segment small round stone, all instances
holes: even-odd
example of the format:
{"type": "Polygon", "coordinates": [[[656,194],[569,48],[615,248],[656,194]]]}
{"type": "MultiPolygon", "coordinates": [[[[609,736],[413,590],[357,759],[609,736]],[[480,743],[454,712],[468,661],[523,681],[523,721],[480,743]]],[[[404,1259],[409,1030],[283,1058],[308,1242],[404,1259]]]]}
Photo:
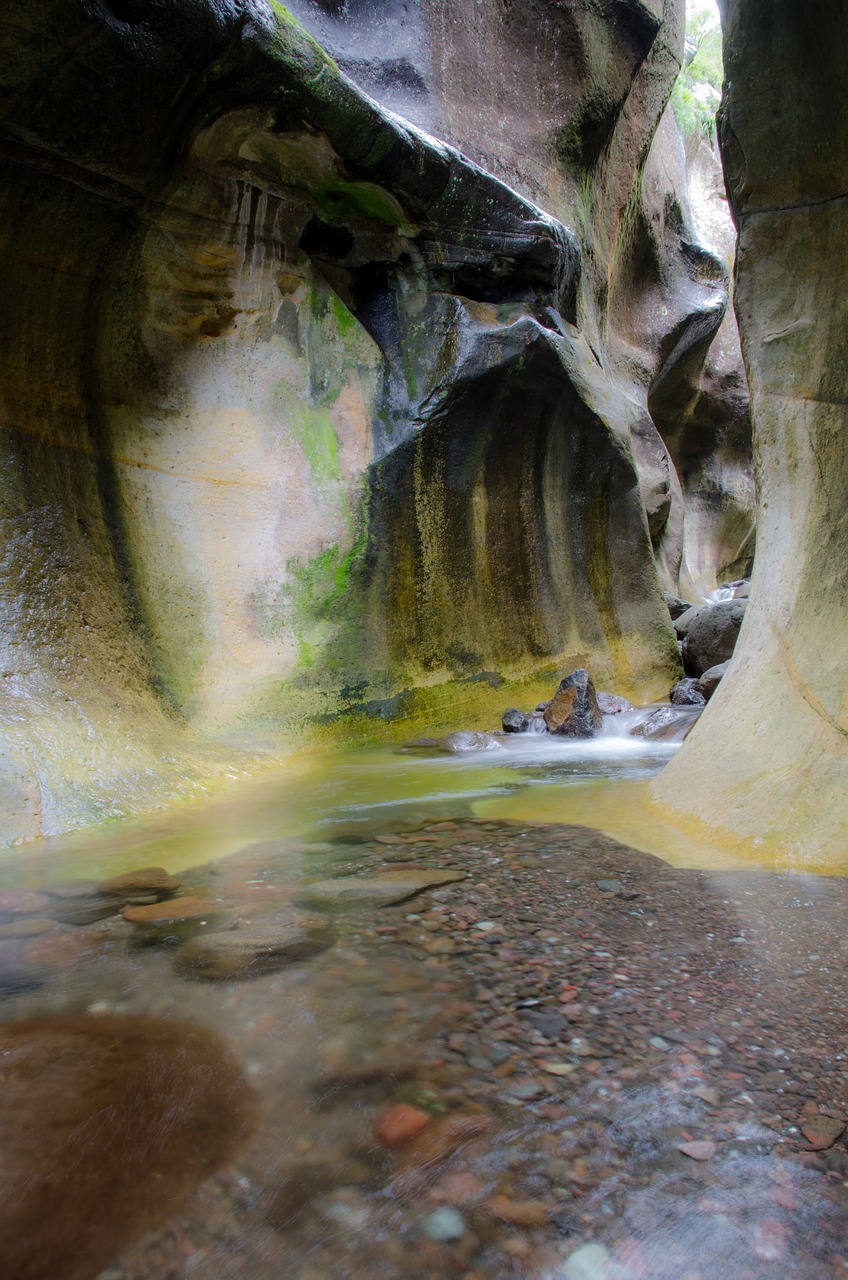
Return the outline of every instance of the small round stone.
{"type": "Polygon", "coordinates": [[[438,1209],[427,1215],[422,1222],[423,1231],[431,1240],[442,1243],[458,1240],[465,1234],[466,1227],[463,1217],[456,1209],[446,1206],[438,1209]]]}

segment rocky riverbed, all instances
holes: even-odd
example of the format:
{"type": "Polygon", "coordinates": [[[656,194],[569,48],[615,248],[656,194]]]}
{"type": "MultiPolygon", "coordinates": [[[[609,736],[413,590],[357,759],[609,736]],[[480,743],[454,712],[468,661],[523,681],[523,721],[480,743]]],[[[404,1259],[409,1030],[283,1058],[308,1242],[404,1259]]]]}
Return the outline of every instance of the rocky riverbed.
{"type": "MultiPolygon", "coordinates": [[[[175,1171],[168,1158],[145,1165],[123,1246],[101,1280],[370,1277],[562,1277],[567,1280],[749,1280],[775,1276],[814,1280],[848,1275],[848,1150],[846,1140],[845,880],[752,872],[715,874],[675,869],[587,828],[457,819],[296,851],[284,842],[267,842],[183,876],[166,914],[174,920],[181,897],[215,903],[223,937],[268,935],[322,908],[325,946],[228,977],[176,964],[182,947],[210,942],[190,907],[171,943],[117,913],[81,926],[57,922],[28,937],[8,918],[0,945],[5,973],[38,965],[43,984],[15,994],[8,984],[3,1018],[154,1019],[215,1029],[243,1064],[243,1090],[217,1109],[221,1133],[230,1127],[229,1106],[255,1120],[236,1157],[200,1184],[192,1204],[131,1242],[146,1199],[159,1201],[175,1171]],[[372,888],[384,879],[399,892],[425,888],[401,902],[372,888]],[[368,877],[372,890],[350,894],[350,878],[368,877]]],[[[62,1163],[48,1143],[30,1148],[37,1178],[62,1163]]],[[[57,1102],[36,1079],[29,1109],[49,1121],[57,1102]]],[[[76,1206],[97,1230],[98,1197],[76,1206]]],[[[59,897],[36,905],[46,920],[59,897]]],[[[197,1136],[210,1143],[208,1116],[197,1136]]]]}

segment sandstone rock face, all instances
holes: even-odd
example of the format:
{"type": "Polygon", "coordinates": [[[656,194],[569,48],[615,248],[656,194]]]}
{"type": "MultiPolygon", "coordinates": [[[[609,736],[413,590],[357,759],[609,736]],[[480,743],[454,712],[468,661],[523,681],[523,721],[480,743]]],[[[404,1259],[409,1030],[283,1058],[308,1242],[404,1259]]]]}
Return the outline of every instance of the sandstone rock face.
{"type": "Polygon", "coordinates": [[[598,401],[628,426],[639,470],[641,495],[665,584],[704,591],[749,562],[753,551],[751,448],[747,390],[734,314],[726,312],[735,234],[728,212],[718,155],[705,142],[690,141],[686,156],[667,101],[682,56],[684,4],[679,0],[659,4],[612,0],[600,10],[595,0],[532,0],[520,5],[499,0],[418,0],[360,0],[354,5],[338,5],[329,0],[294,0],[294,11],[356,81],[381,102],[461,148],[471,158],[577,230],[588,248],[578,296],[579,323],[605,375],[597,381],[598,401]]]}
{"type": "Polygon", "coordinates": [[[752,398],[758,483],[758,550],[742,639],[727,676],[716,691],[690,741],[652,785],[652,795],[679,819],[708,822],[730,841],[763,840],[801,869],[806,858],[843,857],[848,825],[844,801],[848,785],[848,687],[844,657],[848,607],[845,571],[845,496],[848,491],[848,363],[844,337],[848,323],[848,154],[845,147],[848,99],[832,87],[844,83],[848,36],[842,4],[826,0],[813,13],[799,0],[728,0],[725,9],[725,52],[728,92],[721,119],[721,143],[739,230],[736,304],[752,398]]]}
{"type": "MultiPolygon", "coordinates": [[[[668,525],[673,478],[646,403],[660,360],[654,329],[636,360],[618,323],[641,285],[625,210],[639,183],[679,58],[682,4],[614,3],[606,20],[592,4],[535,3],[529,16],[494,5],[388,6],[380,33],[333,5],[299,5],[309,21],[321,19],[370,93],[378,42],[388,63],[397,33],[404,111],[428,100],[419,117],[490,165],[496,176],[380,108],[350,83],[282,7],[246,0],[110,7],[42,0],[0,20],[4,149],[0,225],[4,540],[0,593],[5,671],[0,746],[3,839],[55,831],[152,806],[258,764],[249,741],[299,732],[310,716],[392,716],[456,680],[453,696],[481,697],[468,678],[495,671],[505,682],[582,660],[623,690],[667,683],[677,660],[651,549],[668,525]],[[653,481],[640,487],[640,440],[658,459],[653,481]],[[485,48],[498,77],[480,74],[479,48],[485,48]],[[235,734],[247,745],[241,754],[214,741],[235,734]],[[502,129],[504,88],[514,131],[502,129]]],[[[677,240],[675,250],[689,281],[686,307],[719,321],[726,283],[677,240]]]]}

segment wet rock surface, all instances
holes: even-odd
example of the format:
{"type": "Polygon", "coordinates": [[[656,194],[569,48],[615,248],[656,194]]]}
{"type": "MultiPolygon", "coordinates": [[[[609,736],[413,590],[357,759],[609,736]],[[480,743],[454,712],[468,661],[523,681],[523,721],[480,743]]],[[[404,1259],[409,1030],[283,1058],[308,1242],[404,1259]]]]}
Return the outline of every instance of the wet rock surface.
{"type": "MultiPolygon", "coordinates": [[[[261,1121],[247,1146],[177,1214],[166,1207],[134,1245],[98,1226],[114,1253],[98,1255],[108,1280],[165,1280],[196,1273],[213,1280],[392,1276],[394,1280],[614,1275],[619,1280],[767,1280],[834,1280],[846,1270],[846,960],[844,880],[762,872],[711,873],[677,870],[587,828],[472,819],[462,816],[305,847],[270,841],[181,876],[183,890],[234,912],[240,927],[220,936],[224,948],[292,923],[295,898],[308,879],[378,876],[402,862],[422,871],[465,872],[466,878],[395,906],[362,906],[334,918],[335,946],[242,981],[199,982],[176,966],[172,949],[132,947],[133,927],[120,917],[13,943],[17,965],[41,963],[47,977],[40,989],[5,995],[1,1008],[10,1034],[30,1020],[87,1008],[87,1026],[119,1016],[132,1027],[150,1017],[217,1028],[243,1060],[257,1094],[261,1121]]],[[[40,1232],[57,1247],[51,1272],[12,1270],[10,1279],[61,1273],[65,1223],[46,1216],[40,1232]]],[[[127,1084],[129,1113],[146,1086],[127,1084]]],[[[143,1110],[137,1130],[156,1125],[143,1110]]],[[[209,947],[210,935],[185,945],[209,947]]]]}
{"type": "Polygon", "coordinates": [[[597,693],[597,701],[599,709],[603,715],[615,715],[634,710],[634,705],[626,698],[621,695],[602,692],[597,693]]]}
{"type": "Polygon", "coordinates": [[[552,699],[547,705],[543,714],[549,732],[568,737],[586,738],[594,736],[601,727],[602,717],[593,683],[586,669],[579,668],[563,679],[552,699]]]}
{"type": "Polygon", "coordinates": [[[702,711],[703,706],[683,706],[670,705],[658,707],[632,729],[633,736],[645,738],[651,740],[667,741],[681,740],[695,724],[702,711]]]}
{"type": "Polygon", "coordinates": [[[703,706],[706,701],[705,695],[701,690],[697,678],[687,677],[675,684],[670,692],[670,704],[677,706],[703,706]]]}
{"type": "Polygon", "coordinates": [[[529,718],[517,708],[510,708],[504,714],[502,718],[502,728],[505,733],[518,733],[526,731],[529,725],[529,718]]]}

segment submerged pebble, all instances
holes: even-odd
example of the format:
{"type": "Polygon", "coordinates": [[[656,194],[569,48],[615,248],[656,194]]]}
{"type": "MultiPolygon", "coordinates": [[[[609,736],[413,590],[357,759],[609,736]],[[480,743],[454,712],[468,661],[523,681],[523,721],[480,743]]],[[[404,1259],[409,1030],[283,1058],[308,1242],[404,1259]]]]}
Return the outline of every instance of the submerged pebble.
{"type": "Polygon", "coordinates": [[[425,1234],[431,1239],[438,1242],[448,1242],[460,1239],[465,1233],[466,1227],[462,1215],[455,1209],[448,1207],[436,1209],[422,1220],[422,1228],[425,1234]]]}

